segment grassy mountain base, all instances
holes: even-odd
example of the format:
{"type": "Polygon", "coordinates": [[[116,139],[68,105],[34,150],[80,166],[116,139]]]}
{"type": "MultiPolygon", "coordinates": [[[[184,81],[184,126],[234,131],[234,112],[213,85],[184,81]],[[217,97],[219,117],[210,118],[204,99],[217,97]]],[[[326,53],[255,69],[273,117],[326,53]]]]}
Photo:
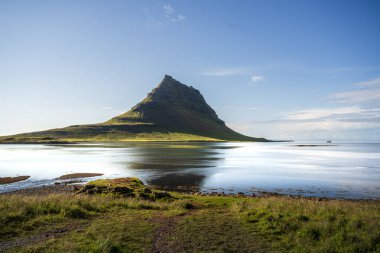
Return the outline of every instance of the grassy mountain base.
{"type": "Polygon", "coordinates": [[[147,200],[140,197],[119,197],[108,194],[92,195],[84,194],[60,193],[58,194],[40,195],[20,194],[0,195],[0,251],[5,252],[380,252],[380,203],[342,200],[333,200],[317,201],[313,199],[278,197],[255,198],[216,196],[199,196],[174,193],[169,193],[173,198],[147,200]]]}
{"type": "MultiPolygon", "coordinates": [[[[106,131],[99,133],[91,134],[92,129],[85,127],[76,127],[70,130],[70,127],[60,130],[52,130],[27,134],[13,135],[15,136],[0,137],[0,143],[4,143],[15,144],[20,143],[41,144],[68,143],[91,142],[116,142],[151,141],[221,141],[223,140],[208,137],[185,133],[171,132],[163,132],[157,131],[136,133],[130,132],[124,132],[117,129],[113,129],[110,131],[106,131]],[[87,133],[86,131],[90,129],[87,133]]],[[[102,125],[98,128],[104,128],[102,125]]]]}
{"type": "Polygon", "coordinates": [[[240,136],[241,137],[232,136],[221,131],[219,132],[215,130],[212,135],[205,136],[201,133],[181,132],[175,129],[165,128],[149,124],[142,123],[138,124],[120,124],[110,125],[102,123],[102,124],[71,126],[69,127],[44,131],[0,137],[0,143],[33,143],[37,144],[50,143],[94,142],[119,142],[142,141],[227,141],[266,141],[265,139],[240,136]]]}

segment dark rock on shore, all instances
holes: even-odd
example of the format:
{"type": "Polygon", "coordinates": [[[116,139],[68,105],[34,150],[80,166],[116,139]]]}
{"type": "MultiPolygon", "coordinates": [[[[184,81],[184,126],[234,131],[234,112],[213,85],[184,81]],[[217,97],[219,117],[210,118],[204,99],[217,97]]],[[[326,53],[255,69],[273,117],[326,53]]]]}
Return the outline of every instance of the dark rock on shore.
{"type": "Polygon", "coordinates": [[[0,184],[8,184],[12,183],[26,180],[30,178],[30,176],[19,176],[15,177],[0,177],[0,184]]]}
{"type": "Polygon", "coordinates": [[[84,186],[82,185],[46,185],[48,186],[33,187],[5,193],[2,193],[7,195],[16,194],[35,196],[43,196],[53,194],[72,194],[79,190],[84,186]]]}

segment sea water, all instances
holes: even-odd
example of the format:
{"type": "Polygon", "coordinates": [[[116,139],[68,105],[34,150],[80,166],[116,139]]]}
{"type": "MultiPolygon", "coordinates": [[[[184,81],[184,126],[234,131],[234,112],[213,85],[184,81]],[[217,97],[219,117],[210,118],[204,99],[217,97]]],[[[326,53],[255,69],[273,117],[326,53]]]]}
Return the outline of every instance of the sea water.
{"type": "Polygon", "coordinates": [[[6,185],[0,185],[0,193],[30,187],[53,184],[56,178],[65,174],[84,172],[105,174],[99,178],[113,178],[131,176],[138,177],[148,184],[152,184],[168,189],[188,189],[200,191],[232,193],[242,192],[246,194],[259,193],[264,191],[295,195],[346,198],[380,199],[380,143],[335,143],[331,144],[317,143],[278,142],[268,143],[236,143],[232,142],[206,143],[186,142],[188,143],[136,143],[114,144],[40,145],[0,145],[0,177],[26,175],[31,176],[29,180],[6,185]]]}

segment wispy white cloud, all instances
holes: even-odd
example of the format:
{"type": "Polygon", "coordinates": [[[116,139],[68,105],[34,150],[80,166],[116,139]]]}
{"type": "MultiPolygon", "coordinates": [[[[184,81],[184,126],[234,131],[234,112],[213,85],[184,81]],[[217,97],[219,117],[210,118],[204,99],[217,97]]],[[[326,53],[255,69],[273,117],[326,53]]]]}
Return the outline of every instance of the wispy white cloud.
{"type": "Polygon", "coordinates": [[[253,121],[247,124],[239,124],[245,126],[244,132],[256,136],[266,136],[270,138],[289,139],[298,139],[302,138],[306,139],[333,138],[333,137],[358,139],[362,137],[369,139],[374,139],[379,140],[378,134],[380,130],[380,78],[377,78],[352,84],[357,90],[345,91],[331,94],[327,97],[333,101],[347,104],[347,106],[334,106],[322,108],[309,108],[284,112],[277,115],[274,119],[266,120],[253,121]]]}
{"type": "Polygon", "coordinates": [[[259,135],[261,129],[270,129],[270,132],[266,134],[271,138],[286,139],[320,139],[318,138],[327,139],[360,139],[366,136],[366,138],[371,137],[371,140],[378,140],[378,137],[372,135],[379,129],[380,124],[375,122],[349,122],[330,119],[331,120],[326,120],[314,122],[310,121],[302,122],[297,122],[291,121],[271,123],[253,123],[250,125],[252,130],[257,129],[259,135]]]}
{"type": "Polygon", "coordinates": [[[361,134],[357,136],[369,136],[380,129],[380,108],[365,108],[358,106],[351,107],[314,108],[295,111],[285,112],[277,119],[253,121],[249,123],[241,124],[235,124],[237,130],[241,130],[246,133],[255,136],[267,136],[268,138],[287,139],[316,139],[320,138],[325,139],[329,139],[335,137],[346,138],[349,136],[355,139],[359,131],[361,134]]]}
{"type": "Polygon", "coordinates": [[[341,75],[346,74],[358,74],[370,72],[379,68],[376,66],[333,66],[325,67],[312,66],[301,62],[287,61],[279,61],[277,62],[273,62],[269,64],[261,65],[261,69],[267,69],[274,70],[272,69],[281,70],[285,70],[293,72],[298,72],[313,74],[341,75]]]}
{"type": "MultiPolygon", "coordinates": [[[[291,133],[295,136],[305,136],[306,132],[311,138],[315,138],[319,133],[317,132],[323,131],[327,133],[329,132],[332,133],[336,132],[354,130],[375,129],[379,128],[380,124],[379,122],[363,122],[345,121],[333,119],[326,119],[328,120],[314,121],[307,121],[301,122],[289,121],[277,122],[274,127],[276,127],[284,133],[291,133]]],[[[262,126],[268,126],[270,125],[263,123],[262,126]]],[[[273,125],[273,123],[270,124],[273,125]]]]}
{"type": "Polygon", "coordinates": [[[158,14],[156,9],[155,15],[152,15],[150,11],[147,8],[145,11],[146,19],[145,24],[145,28],[150,29],[156,28],[157,29],[162,27],[165,23],[169,22],[173,23],[180,22],[186,20],[186,19],[185,15],[176,12],[172,5],[168,3],[164,3],[161,5],[159,5],[158,14]],[[164,15],[161,14],[163,13],[164,15]]]}
{"type": "Polygon", "coordinates": [[[379,88],[377,89],[372,89],[358,90],[343,92],[335,93],[328,96],[328,98],[336,102],[343,103],[363,103],[371,101],[379,101],[380,99],[380,90],[379,88]]]}
{"type": "Polygon", "coordinates": [[[186,18],[184,15],[180,14],[176,16],[171,18],[170,21],[173,22],[177,22],[184,21],[186,18]]]}
{"type": "Polygon", "coordinates": [[[186,17],[182,14],[176,14],[176,12],[174,8],[168,3],[164,3],[162,6],[163,9],[165,13],[165,17],[167,18],[172,22],[180,22],[186,20],[186,17]]]}
{"type": "Polygon", "coordinates": [[[248,80],[249,77],[249,79],[251,84],[265,81],[265,80],[264,76],[260,75],[254,75],[250,76],[250,72],[251,74],[253,72],[247,68],[223,68],[219,69],[216,69],[208,71],[202,72],[201,74],[205,76],[214,76],[218,77],[235,76],[246,76],[248,80]]]}
{"type": "Polygon", "coordinates": [[[363,73],[371,71],[375,68],[372,67],[364,66],[344,66],[340,67],[336,67],[320,68],[316,68],[312,70],[319,73],[332,74],[338,74],[357,73],[363,73]]]}
{"type": "Polygon", "coordinates": [[[355,84],[356,86],[371,87],[380,87],[380,77],[378,78],[372,79],[368,81],[360,82],[355,84]]]}
{"type": "Polygon", "coordinates": [[[225,68],[223,69],[218,69],[210,71],[203,72],[202,75],[209,76],[233,76],[245,74],[246,70],[242,68],[225,68]]]}
{"type": "Polygon", "coordinates": [[[251,77],[251,81],[254,83],[264,81],[265,80],[263,76],[257,75],[255,75],[251,77]]]}
{"type": "Polygon", "coordinates": [[[356,106],[352,106],[354,107],[349,107],[327,108],[317,108],[301,110],[293,112],[289,112],[285,114],[285,119],[290,120],[309,120],[318,119],[335,116],[339,116],[353,114],[366,112],[367,110],[362,109],[356,106]]]}
{"type": "Polygon", "coordinates": [[[168,3],[164,3],[162,6],[164,10],[165,11],[167,16],[168,16],[174,13],[174,8],[168,3]]]}
{"type": "Polygon", "coordinates": [[[102,106],[101,109],[112,110],[113,110],[113,108],[105,106],[102,106]]]}
{"type": "Polygon", "coordinates": [[[145,28],[149,29],[154,28],[160,28],[163,24],[162,22],[154,18],[151,14],[149,10],[145,10],[146,19],[145,24],[145,28]]]}
{"type": "Polygon", "coordinates": [[[357,139],[363,140],[362,138],[374,140],[374,139],[379,140],[375,133],[380,129],[380,118],[359,119],[352,118],[350,119],[329,119],[307,120],[284,120],[262,121],[255,121],[248,124],[237,124],[235,129],[240,130],[247,134],[254,136],[262,136],[271,139],[291,139],[295,140],[304,139],[357,139]],[[242,126],[245,129],[241,129],[242,126]]]}
{"type": "Polygon", "coordinates": [[[260,109],[257,107],[248,107],[238,106],[231,105],[227,106],[219,107],[220,109],[236,111],[256,111],[260,109]]]}
{"type": "Polygon", "coordinates": [[[348,91],[334,93],[327,96],[328,99],[334,102],[342,103],[361,104],[377,102],[380,102],[380,78],[376,78],[370,80],[353,84],[356,87],[361,87],[359,89],[348,91]]]}
{"type": "Polygon", "coordinates": [[[321,108],[315,109],[309,109],[286,113],[283,119],[280,119],[277,123],[286,125],[287,127],[291,126],[297,130],[312,131],[318,129],[329,130],[369,128],[380,128],[380,108],[362,108],[358,106],[354,106],[352,107],[321,108]]]}

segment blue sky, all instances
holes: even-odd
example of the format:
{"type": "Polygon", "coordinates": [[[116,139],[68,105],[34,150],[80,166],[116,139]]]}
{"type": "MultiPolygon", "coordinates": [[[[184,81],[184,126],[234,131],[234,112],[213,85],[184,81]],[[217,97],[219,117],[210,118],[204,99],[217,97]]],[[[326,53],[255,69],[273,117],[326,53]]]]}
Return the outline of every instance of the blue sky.
{"type": "Polygon", "coordinates": [[[380,140],[380,1],[372,1],[188,1],[31,1],[5,0],[0,2],[0,135],[40,130],[76,124],[101,122],[127,110],[142,99],[167,73],[182,82],[200,90],[208,102],[225,122],[234,129],[249,135],[278,139],[305,139],[380,140]]]}

